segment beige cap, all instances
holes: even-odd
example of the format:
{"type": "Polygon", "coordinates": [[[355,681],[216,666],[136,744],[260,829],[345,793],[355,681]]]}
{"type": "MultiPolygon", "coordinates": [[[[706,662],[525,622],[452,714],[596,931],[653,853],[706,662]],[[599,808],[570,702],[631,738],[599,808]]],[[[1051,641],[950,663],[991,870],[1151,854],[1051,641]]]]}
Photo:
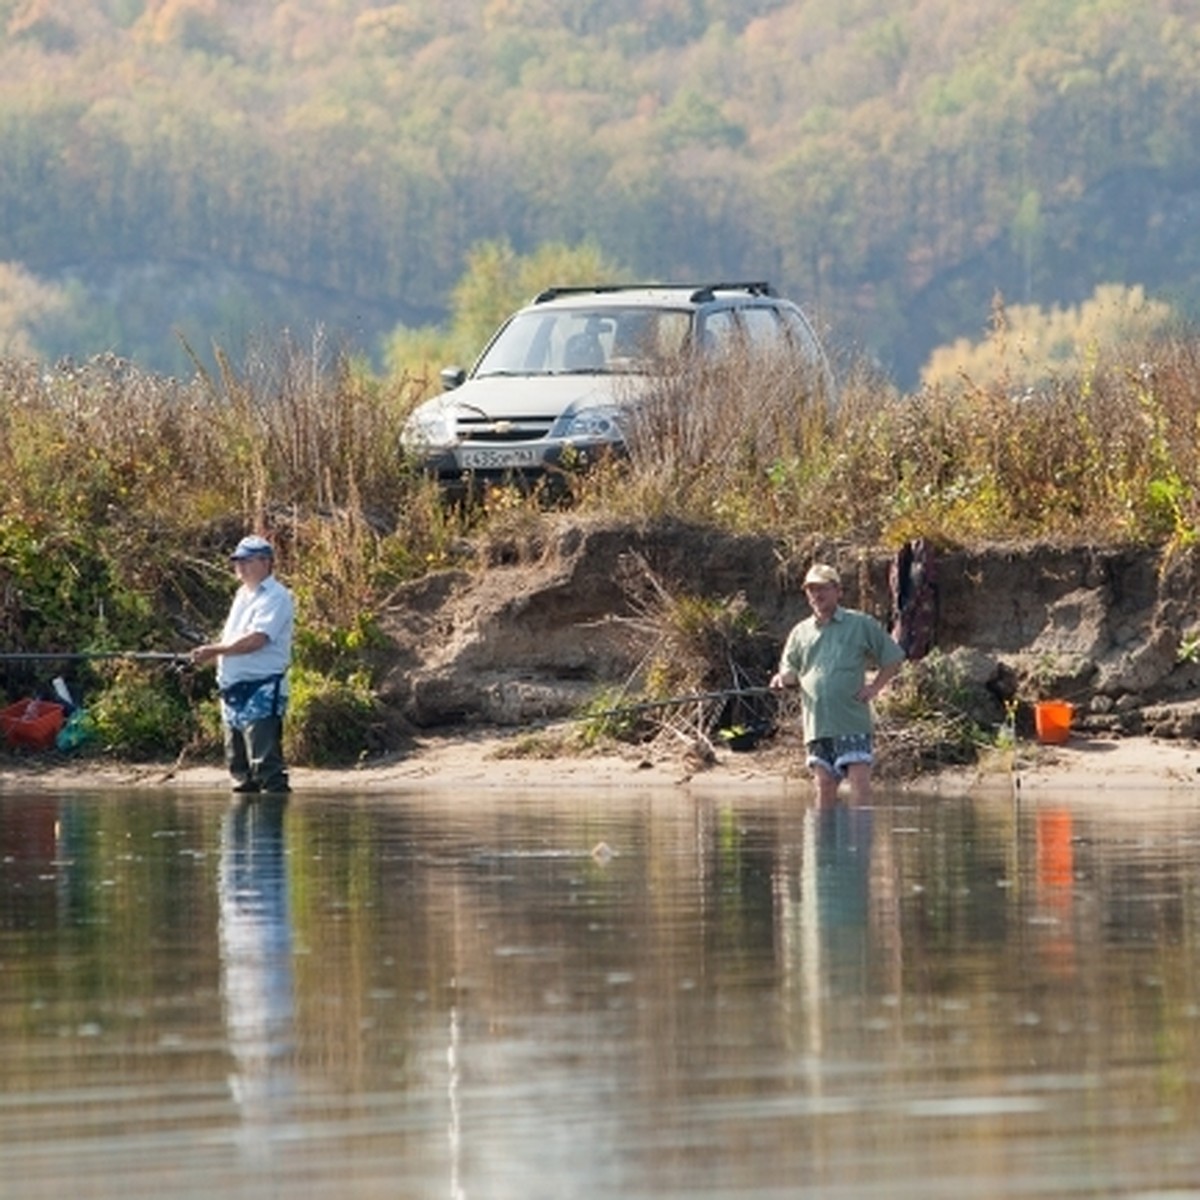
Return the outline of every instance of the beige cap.
{"type": "Polygon", "coordinates": [[[804,580],[802,586],[833,584],[840,586],[840,578],[835,568],[825,563],[815,563],[810,566],[804,580]]]}

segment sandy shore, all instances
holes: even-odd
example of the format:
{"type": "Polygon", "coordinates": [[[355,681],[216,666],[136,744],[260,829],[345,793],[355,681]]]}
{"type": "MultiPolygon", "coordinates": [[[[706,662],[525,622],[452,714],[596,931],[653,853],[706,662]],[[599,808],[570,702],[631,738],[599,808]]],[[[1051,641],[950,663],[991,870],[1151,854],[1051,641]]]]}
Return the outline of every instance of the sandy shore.
{"type": "MultiPolygon", "coordinates": [[[[677,754],[630,749],[601,754],[533,756],[514,734],[489,730],[421,738],[404,755],[343,769],[294,769],[291,778],[296,793],[329,791],[406,792],[453,789],[467,796],[483,792],[588,789],[677,789],[699,796],[736,791],[811,796],[811,787],[794,744],[778,741],[750,752],[719,751],[714,762],[701,764],[677,754]]],[[[1200,790],[1200,744],[1142,738],[1105,739],[1075,735],[1064,746],[1019,745],[1015,755],[997,752],[975,767],[929,773],[902,785],[907,790],[954,795],[1020,791],[1022,795],[1067,794],[1083,799],[1092,795],[1110,800],[1126,793],[1171,793],[1181,799],[1200,790]]],[[[223,768],[214,764],[121,764],[102,761],[0,756],[0,790],[52,790],[124,787],[225,788],[227,781],[223,768]]]]}

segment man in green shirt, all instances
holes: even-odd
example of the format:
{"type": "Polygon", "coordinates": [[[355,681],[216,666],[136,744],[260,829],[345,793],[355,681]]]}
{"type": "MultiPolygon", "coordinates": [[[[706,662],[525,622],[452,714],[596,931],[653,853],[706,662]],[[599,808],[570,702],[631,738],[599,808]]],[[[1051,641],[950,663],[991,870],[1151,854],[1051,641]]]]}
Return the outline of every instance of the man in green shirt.
{"type": "Polygon", "coordinates": [[[848,780],[851,799],[857,803],[869,800],[873,757],[871,703],[903,667],[905,653],[873,616],[840,605],[841,589],[838,572],[828,564],[818,563],[811,566],[802,585],[813,613],[794,627],[785,642],[778,672],[770,679],[771,688],[799,687],[807,765],[812,771],[820,805],[835,803],[841,779],[848,780]],[[869,683],[866,677],[868,669],[875,671],[869,683]]]}

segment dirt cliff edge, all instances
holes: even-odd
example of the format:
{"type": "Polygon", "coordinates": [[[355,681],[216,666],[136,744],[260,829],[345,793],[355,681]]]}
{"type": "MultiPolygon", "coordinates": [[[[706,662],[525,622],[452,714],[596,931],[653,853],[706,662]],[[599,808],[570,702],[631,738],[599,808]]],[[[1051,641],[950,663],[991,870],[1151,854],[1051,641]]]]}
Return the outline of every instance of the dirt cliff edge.
{"type": "MultiPolygon", "coordinates": [[[[764,682],[790,626],[807,611],[798,582],[808,562],[817,557],[836,563],[843,576],[846,602],[891,623],[895,605],[888,575],[896,549],[839,545],[808,538],[789,545],[765,536],[740,536],[676,522],[618,524],[563,517],[464,553],[462,564],[403,586],[391,597],[380,618],[392,651],[382,696],[420,730],[473,721],[512,726],[570,715],[603,690],[627,686],[653,649],[644,609],[646,588],[711,599],[742,598],[759,631],[742,647],[748,659],[735,665],[750,681],[764,682]]],[[[933,644],[963,681],[964,695],[978,720],[1001,722],[1006,696],[1031,701],[1054,695],[1075,704],[1077,729],[1191,739],[1200,731],[1200,619],[1195,612],[1200,556],[1192,549],[1029,544],[941,550],[936,556],[937,614],[933,644]]]]}

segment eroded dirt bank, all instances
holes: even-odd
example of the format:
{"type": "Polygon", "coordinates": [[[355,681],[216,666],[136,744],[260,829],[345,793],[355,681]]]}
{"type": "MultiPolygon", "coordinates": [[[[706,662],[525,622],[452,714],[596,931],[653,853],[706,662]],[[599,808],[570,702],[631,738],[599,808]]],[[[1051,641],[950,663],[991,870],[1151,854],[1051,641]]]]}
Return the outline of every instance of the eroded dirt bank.
{"type": "MultiPolygon", "coordinates": [[[[402,747],[349,770],[294,769],[297,791],[455,789],[462,797],[539,788],[686,787],[694,794],[743,790],[809,794],[796,722],[783,721],[776,736],[746,755],[719,747],[714,759],[697,765],[678,747],[609,746],[603,753],[547,757],[513,751],[526,729],[572,729],[571,717],[601,690],[624,686],[659,645],[653,609],[663,595],[743,599],[758,628],[738,645],[739,669],[765,680],[788,629],[807,610],[797,582],[813,557],[836,562],[844,574],[847,601],[890,621],[893,603],[889,574],[895,551],[808,543],[792,548],[764,537],[734,537],[682,525],[621,526],[563,520],[463,557],[462,565],[401,588],[385,608],[384,697],[410,728],[402,747]]],[[[1153,790],[1191,797],[1200,785],[1200,666],[1190,659],[1200,623],[1195,610],[1200,563],[1197,556],[1127,548],[1037,545],[943,552],[937,556],[938,613],[934,646],[962,683],[962,701],[980,722],[1002,723],[1005,695],[1025,702],[1052,693],[1076,704],[1075,736],[1062,748],[1036,745],[1027,702],[1018,705],[1026,720],[1016,750],[987,762],[912,779],[908,786],[945,792],[1021,786],[1027,795],[1068,792],[1121,806],[1129,792],[1153,790]]],[[[0,788],[138,786],[226,787],[220,764],[21,763],[0,771],[0,788]]]]}
{"type": "MultiPolygon", "coordinates": [[[[844,576],[847,602],[891,622],[894,604],[888,574],[895,550],[829,545],[814,539],[792,548],[766,537],[734,536],[676,523],[636,527],[562,519],[525,538],[518,536],[397,591],[382,616],[392,651],[384,697],[420,731],[471,721],[509,727],[569,715],[601,689],[625,685],[654,650],[658,632],[646,617],[659,591],[711,598],[743,596],[760,629],[740,646],[738,668],[762,682],[789,628],[806,610],[797,582],[812,557],[835,561],[844,576]]],[[[981,721],[1001,722],[1005,696],[1030,701],[1053,694],[1075,704],[1077,730],[1189,740],[1200,730],[1200,667],[1192,652],[1200,621],[1195,611],[1200,554],[1128,547],[1023,545],[939,552],[937,559],[938,614],[933,642],[964,682],[964,701],[981,721]]]]}

